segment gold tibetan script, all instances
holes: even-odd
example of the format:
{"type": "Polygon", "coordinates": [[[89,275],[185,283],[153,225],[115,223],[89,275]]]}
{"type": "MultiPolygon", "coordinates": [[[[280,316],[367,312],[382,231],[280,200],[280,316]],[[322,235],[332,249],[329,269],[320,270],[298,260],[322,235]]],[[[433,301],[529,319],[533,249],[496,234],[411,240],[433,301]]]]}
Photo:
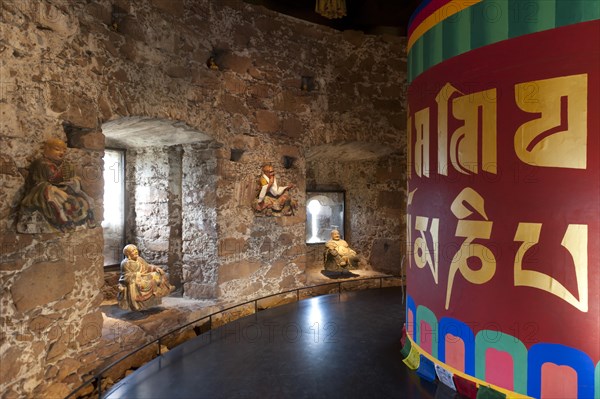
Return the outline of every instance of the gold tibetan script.
{"type": "Polygon", "coordinates": [[[584,313],[588,311],[588,260],[587,255],[588,225],[569,224],[560,244],[567,249],[573,259],[579,300],[558,281],[549,275],[536,271],[523,269],[523,258],[528,250],[538,243],[542,227],[542,223],[519,223],[515,234],[514,241],[522,243],[515,257],[514,266],[514,285],[537,288],[557,296],[584,313]]]}
{"type": "Polygon", "coordinates": [[[523,111],[538,115],[538,117],[522,124],[517,130],[514,139],[514,147],[517,155],[522,162],[535,166],[586,169],[587,135],[587,74],[580,74],[543,80],[533,81],[515,85],[515,99],[517,104],[523,111]]]}
{"type": "MultiPolygon", "coordinates": [[[[515,104],[523,111],[532,115],[533,119],[523,123],[514,130],[514,149],[517,156],[525,164],[542,167],[585,169],[587,164],[587,114],[588,80],[587,73],[514,84],[515,104]]],[[[437,174],[447,176],[450,166],[460,174],[498,173],[497,155],[498,97],[496,88],[465,94],[447,82],[435,96],[437,119],[437,174]],[[449,115],[462,124],[453,131],[449,131],[449,115]]],[[[411,114],[409,109],[408,128],[408,143],[409,179],[414,168],[418,177],[430,177],[430,139],[431,111],[429,106],[411,114]]]]}
{"type": "Polygon", "coordinates": [[[454,256],[450,265],[446,298],[445,309],[449,308],[453,284],[456,273],[459,271],[468,282],[475,284],[483,284],[489,281],[494,276],[496,269],[496,260],[494,255],[489,248],[481,244],[473,243],[474,239],[490,239],[493,222],[489,221],[484,208],[484,200],[482,196],[471,188],[467,187],[460,192],[451,205],[451,211],[459,220],[457,226],[455,236],[465,238],[460,249],[454,256]],[[477,257],[482,266],[477,270],[471,269],[468,264],[468,259],[472,257],[477,257]],[[476,220],[462,220],[472,215],[474,210],[484,220],[480,221],[476,220]]]}

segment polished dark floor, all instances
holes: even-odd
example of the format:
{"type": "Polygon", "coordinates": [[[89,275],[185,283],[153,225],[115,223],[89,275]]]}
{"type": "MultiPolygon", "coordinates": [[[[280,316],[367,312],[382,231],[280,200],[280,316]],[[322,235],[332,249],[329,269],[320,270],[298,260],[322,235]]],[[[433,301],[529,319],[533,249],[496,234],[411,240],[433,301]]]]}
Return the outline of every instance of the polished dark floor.
{"type": "Polygon", "coordinates": [[[400,287],[379,289],[322,296],[263,311],[236,321],[204,334],[175,348],[149,363],[115,385],[106,397],[134,399],[143,398],[331,398],[438,398],[448,396],[436,392],[437,384],[422,380],[402,363],[400,351],[400,339],[404,316],[404,306],[400,287]]]}

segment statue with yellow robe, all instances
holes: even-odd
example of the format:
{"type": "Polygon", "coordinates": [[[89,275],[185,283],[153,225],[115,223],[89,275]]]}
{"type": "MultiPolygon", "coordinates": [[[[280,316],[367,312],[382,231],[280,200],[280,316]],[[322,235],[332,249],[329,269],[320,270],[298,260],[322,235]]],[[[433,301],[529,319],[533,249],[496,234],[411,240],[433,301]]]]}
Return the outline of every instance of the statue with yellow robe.
{"type": "Polygon", "coordinates": [[[331,239],[325,244],[324,261],[324,269],[330,271],[342,271],[352,269],[357,269],[360,258],[354,250],[350,248],[348,243],[340,237],[340,234],[338,230],[332,230],[331,235],[331,239]]]}
{"type": "Polygon", "coordinates": [[[161,298],[171,293],[175,287],[171,285],[165,272],[159,267],[148,264],[144,259],[140,257],[136,245],[129,244],[124,247],[123,252],[126,257],[121,263],[121,275],[119,281],[119,291],[117,298],[119,307],[126,310],[144,310],[161,304],[162,300],[161,298]]]}

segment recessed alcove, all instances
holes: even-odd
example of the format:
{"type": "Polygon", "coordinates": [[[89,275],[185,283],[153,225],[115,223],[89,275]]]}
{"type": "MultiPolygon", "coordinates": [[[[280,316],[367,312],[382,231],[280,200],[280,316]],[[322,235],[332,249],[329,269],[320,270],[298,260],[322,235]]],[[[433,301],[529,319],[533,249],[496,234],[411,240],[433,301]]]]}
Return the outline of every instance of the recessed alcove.
{"type": "MultiPolygon", "coordinates": [[[[342,235],[350,243],[351,247],[365,258],[367,269],[398,276],[402,274],[401,266],[404,252],[402,245],[405,226],[402,215],[405,204],[403,194],[404,173],[406,160],[404,156],[396,152],[392,146],[363,141],[341,141],[310,147],[306,153],[307,175],[307,191],[312,192],[344,192],[344,223],[342,235]]],[[[320,241],[324,240],[333,227],[329,226],[320,241]]]]}
{"type": "Polygon", "coordinates": [[[169,272],[171,281],[181,292],[191,297],[201,297],[215,291],[209,289],[199,293],[193,290],[197,285],[214,286],[216,281],[205,277],[213,275],[216,268],[216,255],[206,251],[216,239],[216,199],[214,195],[216,176],[216,160],[212,138],[208,135],[193,129],[180,121],[141,117],[126,117],[105,123],[102,128],[106,141],[107,148],[116,148],[124,150],[124,195],[122,199],[125,211],[122,222],[123,240],[116,248],[106,248],[116,242],[110,235],[110,230],[105,229],[105,253],[119,254],[124,244],[133,243],[137,245],[145,260],[152,264],[159,265],[169,272]],[[198,258],[191,254],[202,254],[198,258]]]}

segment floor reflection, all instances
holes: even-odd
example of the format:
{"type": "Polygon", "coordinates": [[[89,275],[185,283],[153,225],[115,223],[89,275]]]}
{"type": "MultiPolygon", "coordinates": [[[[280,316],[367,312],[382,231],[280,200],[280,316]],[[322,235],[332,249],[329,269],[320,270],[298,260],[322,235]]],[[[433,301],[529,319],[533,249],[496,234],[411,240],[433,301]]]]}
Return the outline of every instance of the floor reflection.
{"type": "Polygon", "coordinates": [[[395,287],[321,296],[263,311],[220,327],[172,349],[160,359],[156,359],[116,384],[105,398],[259,398],[263,399],[302,398],[403,398],[447,399],[453,398],[435,384],[422,380],[403,364],[400,352],[400,339],[404,317],[404,307],[401,287],[395,287]]]}

